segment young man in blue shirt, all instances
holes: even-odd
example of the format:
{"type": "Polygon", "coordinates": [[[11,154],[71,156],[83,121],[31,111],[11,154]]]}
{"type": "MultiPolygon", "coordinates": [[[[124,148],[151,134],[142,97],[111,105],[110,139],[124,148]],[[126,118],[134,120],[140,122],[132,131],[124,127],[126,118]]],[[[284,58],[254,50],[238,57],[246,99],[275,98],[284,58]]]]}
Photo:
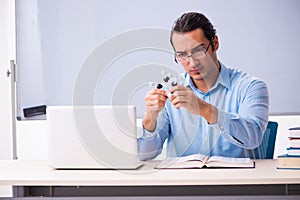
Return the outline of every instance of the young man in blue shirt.
{"type": "Polygon", "coordinates": [[[161,153],[165,140],[168,139],[167,148],[167,156],[183,156],[200,153],[210,156],[247,157],[254,158],[257,156],[252,150],[260,145],[268,120],[268,109],[269,99],[267,87],[264,82],[241,71],[228,68],[217,59],[217,51],[219,47],[219,42],[216,31],[211,23],[203,14],[197,13],[186,13],[177,19],[172,29],[170,41],[174,49],[176,62],[180,62],[187,73],[179,74],[179,78],[184,79],[186,83],[184,86],[176,86],[167,91],[155,88],[148,92],[145,98],[146,108],[146,112],[143,121],[143,136],[138,139],[139,158],[142,160],[152,159],[161,153]]]}

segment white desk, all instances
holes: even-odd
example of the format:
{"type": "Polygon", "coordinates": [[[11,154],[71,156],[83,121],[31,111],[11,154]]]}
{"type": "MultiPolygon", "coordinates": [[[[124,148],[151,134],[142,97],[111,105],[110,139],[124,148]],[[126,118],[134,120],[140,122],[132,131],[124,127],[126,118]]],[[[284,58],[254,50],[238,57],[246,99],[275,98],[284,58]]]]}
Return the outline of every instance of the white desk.
{"type": "Polygon", "coordinates": [[[87,194],[104,195],[124,195],[128,196],[141,195],[202,195],[268,195],[300,195],[300,170],[276,170],[276,160],[256,160],[256,167],[253,169],[205,169],[159,170],[153,169],[157,162],[146,162],[145,165],[137,170],[53,170],[49,168],[46,161],[24,161],[20,160],[12,161],[6,161],[0,160],[0,185],[13,185],[15,190],[14,196],[25,196],[30,195],[43,196],[62,195],[66,193],[78,196],[80,192],[86,191],[83,195],[87,194]]]}

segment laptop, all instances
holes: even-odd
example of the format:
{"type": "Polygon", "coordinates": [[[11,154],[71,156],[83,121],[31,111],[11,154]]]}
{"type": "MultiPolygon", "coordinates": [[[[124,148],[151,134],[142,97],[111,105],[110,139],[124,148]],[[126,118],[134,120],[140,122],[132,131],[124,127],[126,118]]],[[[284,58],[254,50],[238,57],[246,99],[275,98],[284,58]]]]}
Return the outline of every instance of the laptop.
{"type": "Polygon", "coordinates": [[[137,169],[141,164],[138,158],[137,149],[136,116],[136,108],[130,105],[122,106],[111,106],[48,106],[46,114],[47,120],[49,165],[51,168],[58,169],[137,169]]]}

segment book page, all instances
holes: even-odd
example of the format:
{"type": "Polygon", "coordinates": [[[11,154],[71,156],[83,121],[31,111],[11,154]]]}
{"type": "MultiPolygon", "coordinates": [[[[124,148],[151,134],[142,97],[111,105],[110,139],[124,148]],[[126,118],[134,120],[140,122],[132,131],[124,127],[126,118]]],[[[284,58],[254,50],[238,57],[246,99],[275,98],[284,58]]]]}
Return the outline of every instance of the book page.
{"type": "Polygon", "coordinates": [[[209,158],[207,162],[217,161],[221,162],[230,163],[250,163],[248,162],[252,159],[248,158],[239,158],[229,157],[217,156],[213,156],[209,158]]]}
{"type": "Polygon", "coordinates": [[[207,164],[208,167],[254,167],[254,161],[249,158],[239,158],[227,157],[217,156],[213,156],[208,159],[207,164]]]}
{"type": "Polygon", "coordinates": [[[155,167],[159,169],[164,168],[200,168],[204,165],[202,161],[204,161],[205,160],[207,156],[200,154],[194,154],[192,155],[180,157],[169,157],[161,162],[155,167]]]}
{"type": "Polygon", "coordinates": [[[158,164],[155,168],[158,169],[193,169],[202,168],[204,165],[205,164],[200,161],[199,161],[194,160],[190,161],[175,163],[170,163],[162,162],[158,164]]]}

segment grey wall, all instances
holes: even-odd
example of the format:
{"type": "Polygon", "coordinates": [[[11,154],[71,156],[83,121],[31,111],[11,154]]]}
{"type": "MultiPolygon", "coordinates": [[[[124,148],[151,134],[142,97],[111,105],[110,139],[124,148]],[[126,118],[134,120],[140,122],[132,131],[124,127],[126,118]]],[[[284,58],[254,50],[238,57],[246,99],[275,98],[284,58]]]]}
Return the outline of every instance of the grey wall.
{"type": "Polygon", "coordinates": [[[300,73],[300,67],[298,63],[300,36],[300,0],[248,0],[244,1],[234,0],[215,0],[211,1],[197,0],[184,1],[176,0],[119,1],[115,0],[106,1],[92,0],[85,1],[79,0],[49,0],[45,1],[31,0],[25,1],[17,0],[17,61],[19,69],[18,96],[18,114],[22,117],[23,108],[41,105],[71,105],[81,97],[80,104],[135,104],[138,109],[138,116],[142,116],[144,111],[144,95],[151,87],[147,86],[149,81],[159,81],[163,78],[160,73],[162,69],[175,74],[182,71],[181,66],[174,62],[168,35],[174,20],[183,13],[189,11],[197,11],[205,13],[215,26],[220,40],[219,58],[226,66],[243,70],[264,80],[268,84],[270,95],[270,110],[271,114],[282,113],[300,113],[300,81],[298,77],[300,73]],[[79,95],[73,95],[79,91],[79,95]]]}

